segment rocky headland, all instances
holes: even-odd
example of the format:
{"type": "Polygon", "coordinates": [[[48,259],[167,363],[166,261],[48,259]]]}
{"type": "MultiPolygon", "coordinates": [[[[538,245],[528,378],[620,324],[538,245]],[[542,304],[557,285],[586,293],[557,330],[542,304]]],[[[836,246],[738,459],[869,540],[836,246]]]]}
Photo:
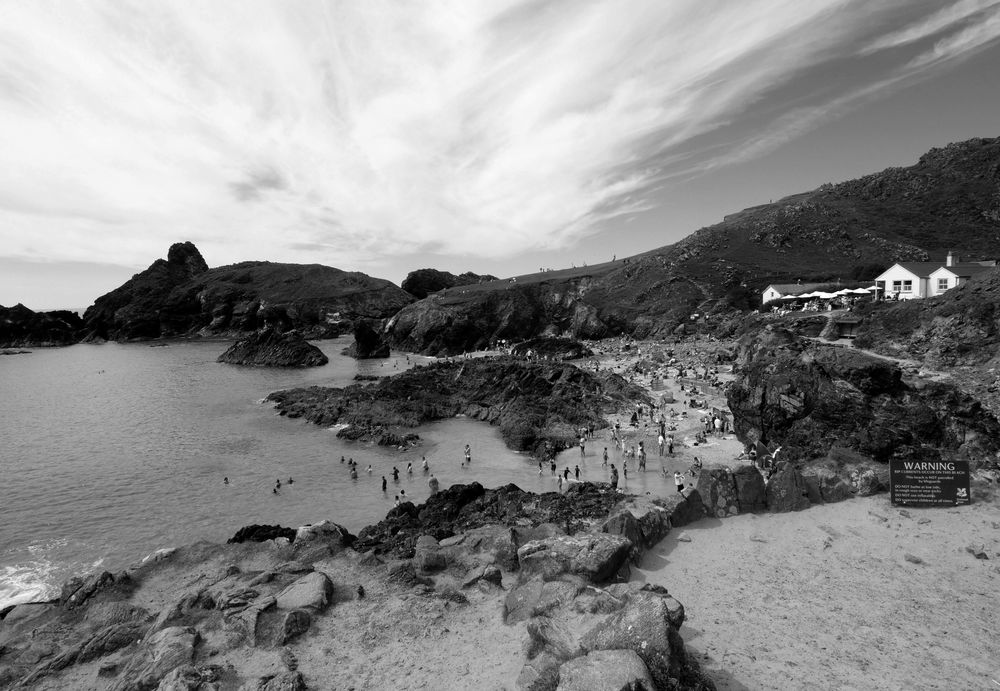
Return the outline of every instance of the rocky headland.
{"type": "Polygon", "coordinates": [[[546,456],[575,443],[580,428],[606,426],[604,415],[632,402],[648,400],[645,393],[614,373],[585,371],[566,363],[539,362],[510,357],[485,357],[423,365],[370,385],[357,384],[344,388],[312,387],[275,392],[267,396],[281,415],[305,419],[322,426],[344,425],[337,436],[396,446],[413,440],[412,429],[422,424],[462,414],[497,425],[508,448],[546,456]]]}
{"type": "Polygon", "coordinates": [[[451,273],[430,268],[425,268],[410,272],[401,284],[401,288],[418,299],[422,299],[435,292],[448,288],[498,280],[497,276],[476,274],[471,272],[467,272],[457,275],[451,273]]]}
{"type": "Polygon", "coordinates": [[[310,343],[299,333],[293,330],[282,333],[272,329],[265,329],[236,342],[217,358],[218,362],[231,364],[262,367],[308,367],[321,366],[328,363],[328,358],[320,349],[310,343]]]}
{"type": "Polygon", "coordinates": [[[44,312],[34,312],[20,303],[10,308],[0,306],[0,349],[17,349],[35,347],[63,346],[75,343],[83,323],[82,319],[74,312],[64,310],[44,312]]]}
{"type": "Polygon", "coordinates": [[[344,355],[358,359],[373,359],[388,358],[390,354],[390,349],[381,334],[380,330],[376,329],[370,320],[361,319],[356,321],[353,328],[354,342],[343,351],[344,355]]]}
{"type": "Polygon", "coordinates": [[[160,259],[117,289],[97,299],[84,315],[84,337],[88,340],[112,340],[121,341],[198,336],[239,337],[269,326],[284,331],[296,329],[308,338],[328,338],[337,336],[356,319],[367,318],[381,319],[389,317],[414,298],[388,281],[316,264],[306,265],[265,262],[247,262],[210,269],[195,246],[187,241],[171,246],[166,260],[160,259]]]}

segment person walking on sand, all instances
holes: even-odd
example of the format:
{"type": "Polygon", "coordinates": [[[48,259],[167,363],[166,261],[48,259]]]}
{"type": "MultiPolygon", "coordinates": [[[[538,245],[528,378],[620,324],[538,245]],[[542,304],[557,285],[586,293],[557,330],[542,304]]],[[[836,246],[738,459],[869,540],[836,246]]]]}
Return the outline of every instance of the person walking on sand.
{"type": "Polygon", "coordinates": [[[610,469],[610,481],[611,487],[613,491],[617,491],[617,487],[619,478],[617,469],[616,469],[614,464],[611,464],[610,469]]]}
{"type": "Polygon", "coordinates": [[[407,465],[406,471],[408,475],[412,475],[412,462],[408,462],[407,465]]]}
{"type": "Polygon", "coordinates": [[[661,429],[657,439],[658,450],[658,454],[660,457],[664,457],[665,445],[666,440],[661,429]]]}
{"type": "Polygon", "coordinates": [[[679,472],[675,470],[674,476],[674,480],[677,492],[683,496],[684,496],[683,491],[685,487],[684,482],[684,476],[679,472]]]}
{"type": "Polygon", "coordinates": [[[609,455],[608,454],[608,450],[606,446],[605,448],[604,446],[602,467],[606,467],[608,464],[609,455]]]}
{"type": "Polygon", "coordinates": [[[575,465],[575,478],[578,482],[579,481],[580,475],[580,470],[579,465],[575,465]]]}
{"type": "Polygon", "coordinates": [[[422,469],[424,473],[430,472],[429,471],[429,466],[428,464],[425,456],[422,456],[422,469]]]}
{"type": "Polygon", "coordinates": [[[585,447],[586,437],[581,435],[581,436],[579,440],[580,454],[582,458],[585,454],[585,447]]]}

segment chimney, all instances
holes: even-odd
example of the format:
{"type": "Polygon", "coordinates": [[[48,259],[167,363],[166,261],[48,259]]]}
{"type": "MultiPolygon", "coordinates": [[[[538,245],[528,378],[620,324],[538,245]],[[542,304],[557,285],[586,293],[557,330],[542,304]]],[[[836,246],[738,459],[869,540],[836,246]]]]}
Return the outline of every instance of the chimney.
{"type": "Polygon", "coordinates": [[[952,251],[949,251],[946,258],[946,267],[952,267],[959,259],[954,255],[952,251]]]}

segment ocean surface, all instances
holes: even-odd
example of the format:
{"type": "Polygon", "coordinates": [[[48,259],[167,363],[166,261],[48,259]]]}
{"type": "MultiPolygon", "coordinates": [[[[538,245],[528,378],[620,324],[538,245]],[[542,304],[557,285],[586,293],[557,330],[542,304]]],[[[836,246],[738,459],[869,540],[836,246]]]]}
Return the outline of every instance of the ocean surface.
{"type": "MultiPolygon", "coordinates": [[[[120,570],[158,549],[206,539],[223,542],[242,526],[255,523],[294,526],[330,519],[356,531],[385,517],[401,488],[412,501],[423,502],[430,493],[419,463],[424,455],[443,487],[475,480],[490,488],[513,482],[528,491],[556,491],[556,483],[547,468],[541,476],[529,457],[507,450],[494,426],[460,417],[419,428],[422,444],[407,451],[336,439],[334,430],[279,416],[263,399],[272,391],[304,385],[345,386],[357,374],[391,375],[433,359],[396,353],[388,360],[359,361],[339,355],[351,338],[315,342],[331,358],[327,366],[302,370],[268,370],[215,363],[229,342],[179,342],[160,347],[138,344],[77,345],[66,348],[33,350],[30,354],[0,356],[0,606],[54,595],[67,578],[101,569],[120,570]],[[342,455],[358,462],[359,478],[352,481],[342,455]],[[461,466],[464,444],[472,445],[473,461],[468,469],[461,466]],[[400,468],[400,483],[392,483],[392,466],[400,468]],[[381,475],[390,479],[387,493],[381,492],[381,475]],[[280,478],[280,494],[271,493],[280,478]]],[[[559,467],[581,465],[581,479],[607,480],[596,441],[582,459],[577,448],[563,453],[559,467]]],[[[647,483],[661,485],[656,477],[629,478],[630,491],[643,492],[647,483]]]]}

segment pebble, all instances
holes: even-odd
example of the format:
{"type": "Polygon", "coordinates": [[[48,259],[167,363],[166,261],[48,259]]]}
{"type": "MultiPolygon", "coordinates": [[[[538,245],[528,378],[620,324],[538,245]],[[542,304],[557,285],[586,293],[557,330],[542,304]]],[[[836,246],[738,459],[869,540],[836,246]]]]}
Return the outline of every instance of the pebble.
{"type": "Polygon", "coordinates": [[[925,564],[924,560],[916,556],[909,553],[904,553],[904,559],[909,562],[916,564],[925,564]]]}

